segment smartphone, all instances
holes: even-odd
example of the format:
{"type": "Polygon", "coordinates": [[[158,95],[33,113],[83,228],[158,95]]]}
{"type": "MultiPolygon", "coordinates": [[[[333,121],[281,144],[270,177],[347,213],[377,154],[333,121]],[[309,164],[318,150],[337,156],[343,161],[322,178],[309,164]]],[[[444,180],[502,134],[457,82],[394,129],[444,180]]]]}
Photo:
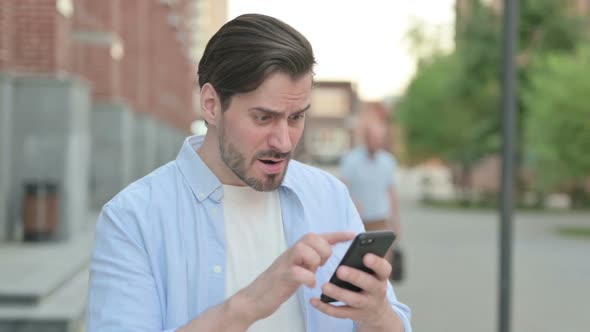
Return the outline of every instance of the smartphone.
{"type": "MultiPolygon", "coordinates": [[[[343,265],[358,269],[371,274],[375,272],[365,266],[362,261],[365,254],[370,253],[374,254],[380,257],[384,257],[395,239],[395,234],[391,231],[372,231],[358,234],[353,241],[329,281],[339,287],[360,293],[361,289],[352,284],[342,280],[335,275],[339,267],[343,265]]],[[[327,303],[336,302],[336,300],[323,294],[321,296],[321,301],[327,303]]]]}

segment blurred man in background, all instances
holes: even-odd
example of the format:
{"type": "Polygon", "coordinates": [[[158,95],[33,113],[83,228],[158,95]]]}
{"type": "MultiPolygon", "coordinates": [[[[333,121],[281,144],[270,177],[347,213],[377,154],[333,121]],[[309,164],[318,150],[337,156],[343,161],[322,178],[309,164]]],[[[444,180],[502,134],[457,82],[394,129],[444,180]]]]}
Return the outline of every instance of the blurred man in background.
{"type": "MultiPolygon", "coordinates": [[[[393,230],[399,240],[401,230],[399,218],[398,201],[395,185],[396,160],[392,154],[383,149],[386,132],[386,127],[382,120],[375,116],[364,116],[359,122],[358,134],[362,140],[362,144],[342,157],[339,173],[341,178],[349,188],[351,197],[355,204],[367,231],[386,230],[393,230]]],[[[390,260],[392,253],[390,252],[386,257],[390,260]]]]}
{"type": "Polygon", "coordinates": [[[311,104],[314,57],[311,46],[305,37],[282,21],[263,15],[250,14],[240,16],[224,25],[209,41],[199,65],[200,98],[202,115],[208,126],[206,135],[187,138],[176,159],[125,189],[105,205],[99,218],[91,267],[88,314],[88,331],[269,331],[313,332],[336,331],[382,332],[411,331],[409,308],[397,301],[388,279],[391,267],[385,259],[369,254],[364,257],[364,264],[374,271],[374,275],[343,266],[337,270],[340,278],[361,288],[363,292],[352,292],[329,283],[329,278],[344,254],[344,248],[331,246],[351,239],[364,228],[344,185],[325,172],[290,160],[303,131],[305,115],[311,104]],[[344,306],[330,305],[319,300],[321,292],[342,302],[344,306]]]}

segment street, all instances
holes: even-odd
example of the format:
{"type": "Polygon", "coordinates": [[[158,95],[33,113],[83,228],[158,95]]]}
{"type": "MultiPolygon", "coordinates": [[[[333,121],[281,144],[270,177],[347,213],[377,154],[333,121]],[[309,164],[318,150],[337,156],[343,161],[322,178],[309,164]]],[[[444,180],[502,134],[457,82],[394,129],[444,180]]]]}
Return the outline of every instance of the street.
{"type": "MultiPolygon", "coordinates": [[[[398,297],[412,308],[414,331],[492,332],[497,330],[498,276],[498,240],[499,219],[495,211],[471,211],[452,209],[422,207],[413,202],[403,201],[401,205],[401,214],[404,231],[400,244],[406,253],[406,280],[395,286],[398,297]]],[[[512,294],[512,332],[544,331],[577,332],[588,331],[590,323],[590,239],[565,237],[554,231],[558,225],[582,225],[590,228],[590,213],[525,212],[516,214],[514,232],[512,294]]]]}

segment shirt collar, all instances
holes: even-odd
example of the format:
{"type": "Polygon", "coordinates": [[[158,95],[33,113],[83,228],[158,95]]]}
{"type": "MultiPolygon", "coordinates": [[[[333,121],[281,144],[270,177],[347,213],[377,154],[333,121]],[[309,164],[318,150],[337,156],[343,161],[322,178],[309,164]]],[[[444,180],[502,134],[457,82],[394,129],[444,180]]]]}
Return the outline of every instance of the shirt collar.
{"type": "MultiPolygon", "coordinates": [[[[219,202],[223,196],[223,191],[222,184],[216,176],[208,167],[199,156],[196,151],[200,147],[204,140],[204,136],[191,136],[186,138],[177,156],[176,161],[182,173],[199,202],[201,202],[210,196],[214,201],[219,202]]],[[[287,171],[284,179],[281,188],[286,188],[295,192],[294,187],[295,181],[292,168],[298,167],[296,160],[290,160],[287,171]]]]}
{"type": "Polygon", "coordinates": [[[376,160],[378,155],[380,151],[380,149],[377,149],[374,154],[373,157],[371,157],[368,146],[364,145],[360,147],[360,149],[362,152],[363,157],[368,160],[376,160]]]}
{"type": "Polygon", "coordinates": [[[218,202],[222,199],[222,186],[219,180],[198,155],[196,151],[200,147],[204,140],[204,136],[191,136],[186,138],[177,156],[176,161],[182,173],[199,202],[201,202],[210,196],[214,200],[218,202]]]}
{"type": "Polygon", "coordinates": [[[295,177],[294,172],[295,174],[294,168],[295,168],[299,165],[296,165],[298,162],[294,160],[290,160],[288,166],[285,176],[281,185],[282,188],[286,188],[291,190],[295,192],[294,187],[295,183],[295,177]]]}

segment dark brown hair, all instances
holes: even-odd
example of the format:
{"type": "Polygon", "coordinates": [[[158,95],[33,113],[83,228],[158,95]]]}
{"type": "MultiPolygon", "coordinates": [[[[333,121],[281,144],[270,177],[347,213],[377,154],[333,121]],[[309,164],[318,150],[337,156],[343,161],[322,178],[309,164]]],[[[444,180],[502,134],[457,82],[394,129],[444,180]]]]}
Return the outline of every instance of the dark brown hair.
{"type": "Polygon", "coordinates": [[[232,95],[240,93],[246,93],[257,89],[265,80],[268,76],[276,72],[283,72],[296,79],[312,71],[315,61],[311,44],[302,34],[287,24],[275,18],[259,14],[244,14],[228,22],[209,40],[199,64],[198,72],[200,89],[207,83],[211,83],[220,97],[222,109],[228,109],[232,95]]]}

